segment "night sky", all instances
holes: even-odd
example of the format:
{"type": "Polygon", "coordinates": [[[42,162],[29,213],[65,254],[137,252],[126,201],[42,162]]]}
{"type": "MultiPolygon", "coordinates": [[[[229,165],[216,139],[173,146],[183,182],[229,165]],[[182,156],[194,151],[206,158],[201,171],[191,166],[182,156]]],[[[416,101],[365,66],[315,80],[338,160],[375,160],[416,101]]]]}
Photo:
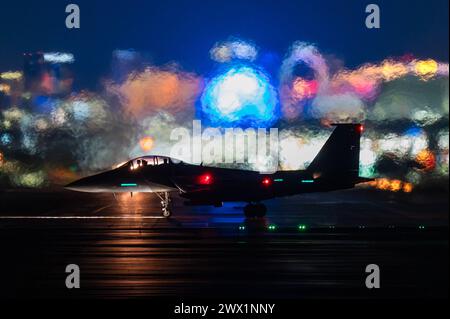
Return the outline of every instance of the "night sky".
{"type": "Polygon", "coordinates": [[[253,41],[266,52],[271,52],[280,59],[295,40],[315,43],[324,54],[332,55],[341,60],[350,68],[368,61],[378,61],[390,56],[400,56],[411,53],[420,58],[430,58],[447,61],[449,53],[448,44],[448,0],[406,1],[375,1],[381,7],[381,30],[366,29],[364,23],[366,15],[365,6],[374,1],[335,1],[327,0],[313,1],[287,0],[269,1],[265,0],[251,1],[140,1],[136,0],[118,1],[73,1],[81,7],[81,29],[65,29],[65,7],[70,1],[16,1],[3,2],[0,12],[0,71],[22,68],[22,52],[43,51],[61,51],[72,52],[75,56],[76,83],[78,87],[95,87],[101,77],[109,72],[111,64],[111,54],[114,49],[133,49],[146,53],[151,63],[160,64],[176,61],[187,71],[207,74],[213,62],[209,58],[209,51],[215,42],[234,36],[253,41]]]}

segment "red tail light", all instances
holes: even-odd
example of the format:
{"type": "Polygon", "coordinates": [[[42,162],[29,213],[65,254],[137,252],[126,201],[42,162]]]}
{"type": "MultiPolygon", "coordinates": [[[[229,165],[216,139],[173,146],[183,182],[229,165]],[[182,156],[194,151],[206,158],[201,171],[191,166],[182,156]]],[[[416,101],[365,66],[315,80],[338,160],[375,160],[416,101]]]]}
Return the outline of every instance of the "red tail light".
{"type": "Polygon", "coordinates": [[[202,185],[209,185],[213,183],[213,178],[211,174],[207,173],[204,174],[198,177],[198,183],[202,185]]]}
{"type": "Polygon", "coordinates": [[[262,184],[265,186],[270,186],[272,184],[272,180],[270,178],[266,177],[262,180],[262,184]]]}

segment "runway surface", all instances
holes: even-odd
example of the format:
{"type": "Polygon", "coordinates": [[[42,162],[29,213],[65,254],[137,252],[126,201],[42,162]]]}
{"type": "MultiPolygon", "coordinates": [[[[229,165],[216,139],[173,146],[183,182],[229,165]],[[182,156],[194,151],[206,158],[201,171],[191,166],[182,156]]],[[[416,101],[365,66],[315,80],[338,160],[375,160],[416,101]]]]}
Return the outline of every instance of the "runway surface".
{"type": "Polygon", "coordinates": [[[10,190],[0,193],[0,222],[1,274],[0,297],[5,298],[135,298],[175,297],[228,298],[399,298],[448,297],[448,194],[398,194],[361,189],[323,194],[313,194],[269,201],[267,218],[256,220],[244,220],[239,204],[231,203],[222,208],[186,207],[176,198],[174,216],[169,220],[161,218],[158,200],[150,194],[122,194],[115,199],[107,194],[84,194],[52,189],[44,191],[10,190]],[[365,266],[376,263],[381,269],[381,289],[370,290],[365,287],[365,266]],[[67,264],[77,264],[81,271],[81,288],[69,290],[65,286],[67,264]]]}

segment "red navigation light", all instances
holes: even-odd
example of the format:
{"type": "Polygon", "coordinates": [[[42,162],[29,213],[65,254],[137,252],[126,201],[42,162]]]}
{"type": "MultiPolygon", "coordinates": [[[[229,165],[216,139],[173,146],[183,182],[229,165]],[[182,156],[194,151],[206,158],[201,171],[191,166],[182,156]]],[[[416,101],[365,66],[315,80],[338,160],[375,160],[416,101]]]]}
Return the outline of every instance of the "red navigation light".
{"type": "Polygon", "coordinates": [[[206,174],[201,175],[198,180],[199,184],[204,185],[208,185],[212,184],[213,180],[212,175],[208,173],[204,173],[206,174]]]}
{"type": "Polygon", "coordinates": [[[358,127],[359,132],[362,133],[363,133],[364,129],[364,127],[361,123],[358,127]]]}
{"type": "Polygon", "coordinates": [[[272,184],[272,180],[270,178],[266,177],[262,180],[262,184],[265,186],[270,186],[272,184]]]}

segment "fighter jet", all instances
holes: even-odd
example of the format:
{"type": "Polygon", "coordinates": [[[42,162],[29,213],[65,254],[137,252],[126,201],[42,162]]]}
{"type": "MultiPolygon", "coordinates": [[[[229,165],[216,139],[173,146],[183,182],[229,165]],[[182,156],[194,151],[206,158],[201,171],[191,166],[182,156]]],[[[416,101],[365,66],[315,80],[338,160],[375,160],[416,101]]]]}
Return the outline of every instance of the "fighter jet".
{"type": "Polygon", "coordinates": [[[336,127],[317,155],[305,170],[283,171],[277,171],[271,174],[264,174],[254,171],[213,167],[189,164],[169,157],[154,155],[141,157],[130,160],[118,168],[78,180],[66,186],[67,189],[84,192],[107,192],[111,193],[128,192],[132,193],[137,192],[155,193],[161,200],[162,215],[169,218],[172,213],[172,205],[171,194],[178,193],[180,197],[185,199],[185,205],[212,205],[218,207],[222,206],[223,202],[245,202],[244,212],[247,217],[264,217],[267,210],[262,201],[277,197],[282,197],[305,193],[322,192],[353,188],[358,183],[366,182],[371,180],[359,176],[360,137],[364,126],[360,124],[334,124],[336,127]]]}

